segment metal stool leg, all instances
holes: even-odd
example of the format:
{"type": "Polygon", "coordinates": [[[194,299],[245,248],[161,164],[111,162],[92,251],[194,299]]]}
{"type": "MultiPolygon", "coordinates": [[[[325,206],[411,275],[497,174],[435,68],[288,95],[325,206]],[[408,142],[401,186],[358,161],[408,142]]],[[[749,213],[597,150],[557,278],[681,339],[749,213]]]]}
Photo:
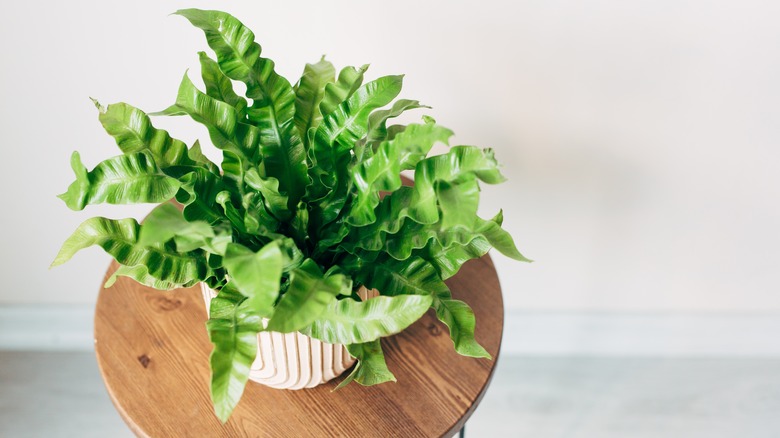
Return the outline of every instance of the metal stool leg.
{"type": "Polygon", "coordinates": [[[459,432],[459,438],[465,438],[465,425],[464,425],[459,432]]]}

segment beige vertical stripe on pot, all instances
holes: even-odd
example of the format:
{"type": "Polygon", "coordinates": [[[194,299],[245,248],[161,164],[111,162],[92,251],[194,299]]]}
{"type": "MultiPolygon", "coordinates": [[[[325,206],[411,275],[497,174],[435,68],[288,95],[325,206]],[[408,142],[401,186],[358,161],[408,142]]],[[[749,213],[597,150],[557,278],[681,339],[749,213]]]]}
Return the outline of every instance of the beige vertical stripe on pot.
{"type": "MultiPolygon", "coordinates": [[[[299,333],[269,332],[259,332],[257,339],[258,343],[257,356],[251,367],[248,379],[278,389],[295,389],[310,388],[329,381],[345,372],[355,362],[343,344],[329,344],[299,333]]],[[[208,314],[211,300],[218,293],[201,282],[202,292],[208,314]]],[[[362,287],[359,294],[364,300],[377,295],[376,291],[367,291],[362,287]]],[[[263,325],[267,324],[268,320],[264,318],[263,325]]]]}

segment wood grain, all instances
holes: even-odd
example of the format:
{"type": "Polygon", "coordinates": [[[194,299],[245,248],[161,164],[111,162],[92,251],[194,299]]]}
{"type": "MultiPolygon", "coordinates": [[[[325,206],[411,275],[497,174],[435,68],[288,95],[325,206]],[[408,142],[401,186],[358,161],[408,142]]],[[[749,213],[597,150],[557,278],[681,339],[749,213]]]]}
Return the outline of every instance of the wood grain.
{"type": "MultiPolygon", "coordinates": [[[[432,311],[402,333],[382,341],[388,364],[399,382],[369,387],[353,384],[332,393],[340,378],[315,388],[293,391],[273,389],[249,382],[241,401],[228,422],[222,425],[213,414],[209,391],[209,355],[211,348],[205,328],[206,315],[199,287],[163,292],[144,287],[125,277],[120,277],[112,288],[100,290],[95,317],[95,348],[99,367],[110,396],[119,413],[136,435],[144,437],[369,437],[435,437],[450,436],[460,429],[479,403],[490,381],[498,357],[503,327],[503,304],[500,286],[491,259],[487,256],[465,264],[458,275],[447,281],[455,297],[471,304],[477,318],[476,338],[494,357],[493,361],[462,357],[455,353],[446,328],[437,321],[432,311]]],[[[113,262],[105,277],[118,267],[113,262]]]]}

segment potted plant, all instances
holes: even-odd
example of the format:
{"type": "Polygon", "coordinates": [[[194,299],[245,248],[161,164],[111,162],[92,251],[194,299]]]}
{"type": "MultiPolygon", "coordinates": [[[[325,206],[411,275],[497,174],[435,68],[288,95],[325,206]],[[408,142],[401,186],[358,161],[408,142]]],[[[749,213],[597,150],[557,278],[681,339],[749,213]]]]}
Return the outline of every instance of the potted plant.
{"type": "MultiPolygon", "coordinates": [[[[487,221],[477,216],[480,183],[495,184],[504,181],[492,151],[472,146],[453,146],[445,154],[426,157],[434,143],[447,143],[453,133],[425,115],[421,123],[388,126],[389,120],[410,109],[429,108],[413,100],[395,100],[401,90],[402,76],[385,76],[363,84],[365,68],[346,67],[337,74],[326,59],[305,66],[302,77],[294,86],[275,72],[273,61],[262,57],[252,32],[228,13],[190,9],[175,12],[203,30],[217,60],[200,52],[201,73],[206,92],[199,90],[185,73],[174,104],[156,115],[187,116],[207,127],[212,144],[222,152],[221,167],[206,158],[198,141],[190,147],[153,126],[147,114],[123,102],[99,107],[99,121],[123,153],[88,170],[74,151],[70,162],[77,178],[60,197],[70,209],[79,210],[90,204],[159,203],[141,225],[134,219],[91,218],[81,224],[63,246],[52,265],[61,265],[83,248],[98,244],[121,265],[107,283],[108,287],[121,275],[153,288],[166,290],[203,284],[209,310],[208,331],[213,346],[211,394],[217,416],[225,422],[240,399],[258,352],[258,335],[286,334],[344,349],[358,362],[341,385],[354,381],[367,386],[395,380],[384,359],[379,339],[403,330],[432,308],[448,329],[456,351],[464,356],[491,358],[474,338],[475,318],[467,303],[453,299],[444,281],[456,273],[464,262],[482,256],[492,247],[517,260],[526,260],[517,250],[510,235],[501,228],[502,214],[487,221]],[[414,170],[414,186],[403,186],[400,171],[414,170]],[[246,84],[246,99],[233,91],[234,80],[246,84]],[[368,299],[367,288],[378,296],[368,299]]],[[[315,384],[336,376],[340,370],[312,379],[315,384]]],[[[261,350],[268,348],[260,337],[261,350]]]]}

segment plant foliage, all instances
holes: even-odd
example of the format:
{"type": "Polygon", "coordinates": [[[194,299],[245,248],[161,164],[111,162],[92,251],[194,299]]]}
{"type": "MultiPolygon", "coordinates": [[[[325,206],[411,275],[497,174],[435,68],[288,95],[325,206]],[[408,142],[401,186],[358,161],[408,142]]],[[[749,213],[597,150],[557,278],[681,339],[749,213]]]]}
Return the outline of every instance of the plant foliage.
{"type": "Polygon", "coordinates": [[[273,61],[264,58],[251,30],[225,12],[188,9],[175,12],[203,31],[216,60],[203,52],[198,53],[205,90],[199,90],[185,73],[173,105],[156,115],[187,116],[206,127],[212,144],[222,153],[220,166],[204,156],[198,141],[191,147],[152,125],[149,115],[123,102],[99,107],[99,121],[123,153],[88,170],[75,152],[71,161],[76,179],[61,197],[69,208],[79,210],[90,204],[159,203],[142,225],[132,219],[92,218],[83,223],[65,243],[52,265],[64,263],[81,249],[98,244],[122,265],[106,285],[123,275],[153,288],[166,290],[204,282],[219,292],[211,305],[208,330],[212,343],[212,396],[217,416],[225,422],[241,397],[256,350],[256,334],[262,330],[303,333],[326,342],[345,344],[359,363],[342,385],[354,380],[366,386],[396,380],[386,365],[379,339],[405,329],[431,308],[447,327],[458,354],[487,359],[491,355],[474,339],[475,317],[467,303],[453,299],[444,280],[454,275],[465,261],[483,256],[491,247],[516,260],[526,261],[501,225],[501,214],[490,220],[478,218],[479,183],[494,184],[504,181],[491,149],[456,145],[443,155],[427,157],[435,143],[447,144],[453,133],[425,115],[421,123],[386,126],[389,120],[411,109],[426,108],[417,101],[399,99],[403,76],[385,76],[363,83],[367,66],[343,68],[339,73],[325,58],[305,66],[302,77],[294,85],[275,71],[273,61]],[[363,302],[355,291],[362,286],[379,289],[380,296],[363,302]],[[414,170],[414,186],[404,187],[399,172],[414,170]],[[246,98],[235,93],[234,82],[245,84],[246,98]]]}

